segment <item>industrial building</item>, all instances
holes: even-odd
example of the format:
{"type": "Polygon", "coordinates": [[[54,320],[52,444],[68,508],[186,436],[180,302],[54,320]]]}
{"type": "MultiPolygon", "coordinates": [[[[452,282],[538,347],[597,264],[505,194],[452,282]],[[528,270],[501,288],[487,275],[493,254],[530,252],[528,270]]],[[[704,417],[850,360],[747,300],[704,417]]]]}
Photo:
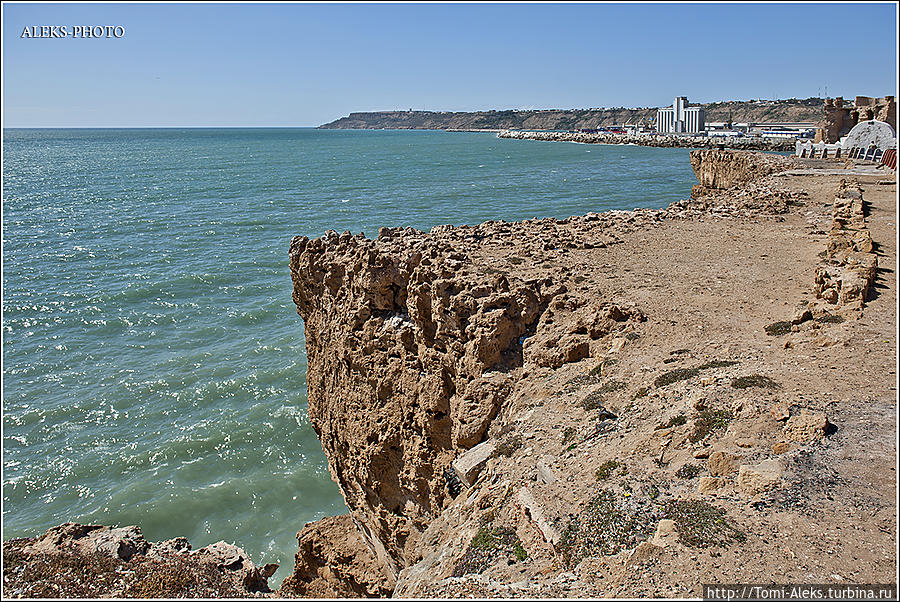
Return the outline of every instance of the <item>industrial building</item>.
{"type": "Polygon", "coordinates": [[[699,133],[705,131],[705,113],[703,107],[688,107],[687,97],[676,97],[672,107],[660,108],[657,112],[656,128],[658,133],[699,133]]]}

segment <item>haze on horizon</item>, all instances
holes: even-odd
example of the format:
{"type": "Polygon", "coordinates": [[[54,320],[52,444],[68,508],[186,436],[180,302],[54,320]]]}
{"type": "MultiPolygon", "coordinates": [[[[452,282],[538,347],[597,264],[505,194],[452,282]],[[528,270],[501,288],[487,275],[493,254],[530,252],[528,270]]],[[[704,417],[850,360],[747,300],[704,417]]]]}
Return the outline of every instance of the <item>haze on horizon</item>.
{"type": "Polygon", "coordinates": [[[305,4],[43,4],[7,3],[3,5],[3,89],[4,127],[133,127],[316,126],[357,111],[396,110],[472,111],[477,110],[667,106],[674,96],[687,95],[692,103],[734,100],[896,94],[897,84],[897,6],[893,2],[810,4],[525,4],[521,5],[305,4]],[[24,27],[105,25],[125,27],[123,38],[22,38],[24,27]],[[843,29],[850,19],[861,24],[859,41],[843,29]],[[845,52],[853,44],[865,52],[845,52]]]}

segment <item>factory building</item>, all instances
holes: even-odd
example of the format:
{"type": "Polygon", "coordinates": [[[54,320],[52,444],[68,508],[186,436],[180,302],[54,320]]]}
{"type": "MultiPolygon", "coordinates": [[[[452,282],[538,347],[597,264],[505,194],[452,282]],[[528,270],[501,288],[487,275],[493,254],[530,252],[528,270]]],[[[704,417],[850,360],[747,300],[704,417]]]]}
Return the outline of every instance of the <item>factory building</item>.
{"type": "Polygon", "coordinates": [[[705,114],[702,107],[688,107],[687,97],[676,97],[672,107],[658,109],[657,114],[656,128],[658,133],[699,133],[705,131],[705,114]]]}

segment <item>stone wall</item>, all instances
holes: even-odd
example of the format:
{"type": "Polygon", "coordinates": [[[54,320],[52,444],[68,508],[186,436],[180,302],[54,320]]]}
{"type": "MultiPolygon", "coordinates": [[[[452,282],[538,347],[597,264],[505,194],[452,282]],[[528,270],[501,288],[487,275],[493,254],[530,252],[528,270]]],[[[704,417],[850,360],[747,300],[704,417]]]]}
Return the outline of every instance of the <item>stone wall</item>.
{"type": "Polygon", "coordinates": [[[829,144],[837,142],[844,136],[859,122],[873,119],[887,123],[896,131],[896,104],[894,96],[879,98],[857,96],[853,107],[844,105],[844,100],[841,96],[834,99],[826,99],[824,107],[824,122],[823,127],[817,130],[815,142],[824,142],[829,144]]]}
{"type": "Polygon", "coordinates": [[[865,207],[861,190],[857,184],[842,181],[833,202],[832,227],[829,236],[824,261],[816,268],[815,283],[815,296],[826,304],[854,309],[861,308],[867,299],[869,289],[875,278],[878,264],[871,235],[866,225],[865,207]]]}

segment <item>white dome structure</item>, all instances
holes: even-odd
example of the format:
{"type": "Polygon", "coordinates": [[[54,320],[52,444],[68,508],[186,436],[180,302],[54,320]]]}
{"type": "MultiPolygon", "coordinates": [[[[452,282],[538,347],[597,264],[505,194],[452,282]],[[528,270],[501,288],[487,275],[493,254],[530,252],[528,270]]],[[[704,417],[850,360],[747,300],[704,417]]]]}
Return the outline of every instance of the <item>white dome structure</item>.
{"type": "Polygon", "coordinates": [[[897,140],[895,131],[888,123],[875,120],[861,121],[853,127],[847,135],[841,141],[841,146],[843,150],[847,151],[854,148],[869,149],[874,145],[876,148],[883,151],[897,146],[897,140]]]}

